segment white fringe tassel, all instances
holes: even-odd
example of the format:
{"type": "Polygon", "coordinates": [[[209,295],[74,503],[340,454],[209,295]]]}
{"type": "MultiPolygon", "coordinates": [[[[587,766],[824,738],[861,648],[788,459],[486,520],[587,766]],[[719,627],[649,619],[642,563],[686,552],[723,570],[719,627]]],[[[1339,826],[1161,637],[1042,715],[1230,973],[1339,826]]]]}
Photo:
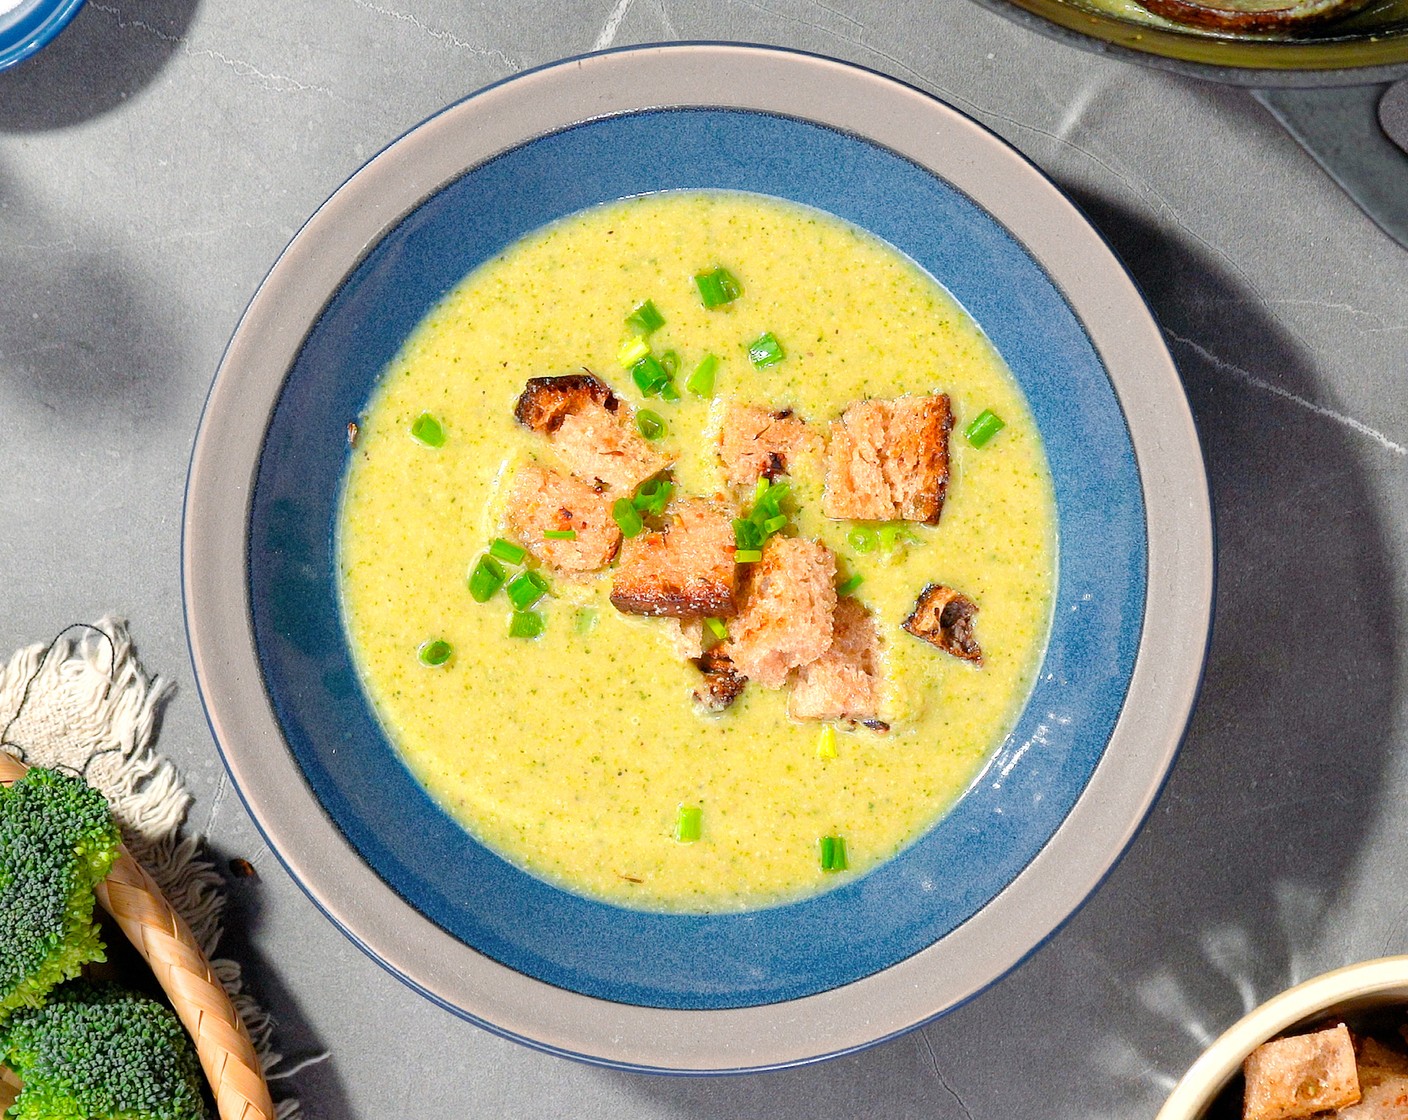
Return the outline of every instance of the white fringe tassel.
{"type": "MultiPolygon", "coordinates": [[[[223,878],[204,854],[203,839],[178,835],[192,801],[172,763],[152,750],[158,714],[173,690],[167,681],[145,673],[136,659],[125,621],[106,617],[94,625],[71,626],[49,646],[37,645],[18,651],[0,670],[0,743],[27,763],[78,773],[107,796],[130,851],[152,875],[175,910],[186,920],[250,1033],[267,1078],[274,1081],[294,1071],[280,1069],[284,1058],[272,1049],[273,1024],[265,1011],[244,991],[240,964],[213,956],[222,934],[226,898],[223,878]]],[[[278,1120],[299,1120],[299,1101],[289,1098],[276,1104],[278,1120]]],[[[325,1059],[326,1055],[315,1055],[297,1067],[325,1059]]]]}

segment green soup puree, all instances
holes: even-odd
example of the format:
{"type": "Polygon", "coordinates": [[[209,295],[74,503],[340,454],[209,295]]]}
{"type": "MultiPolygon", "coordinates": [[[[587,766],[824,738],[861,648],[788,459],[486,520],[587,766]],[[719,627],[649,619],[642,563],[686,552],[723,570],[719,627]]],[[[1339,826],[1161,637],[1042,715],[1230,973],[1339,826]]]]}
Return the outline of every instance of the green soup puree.
{"type": "Polygon", "coordinates": [[[825,214],[756,195],[669,191],[596,208],[536,231],[472,273],[425,318],[387,369],[359,424],[341,503],[338,551],[345,623],[362,682],[391,741],[428,792],[482,842],[529,872],[574,891],[633,907],[696,913],[767,906],[840,884],[892,856],[932,825],[965,789],[1013,724],[1032,685],[1049,628],[1056,552],[1053,493],[1042,447],[1024,398],[989,340],[947,293],[909,259],[872,236],[825,214]],[[492,540],[505,535],[504,505],[515,468],[554,457],[546,440],[515,422],[512,410],[528,379],[587,370],[608,383],[627,406],[657,412],[679,492],[712,496],[726,487],[716,448],[723,407],[730,400],[793,410],[822,433],[852,400],[945,391],[955,412],[947,503],[938,526],[908,525],[894,547],[855,548],[855,523],[821,515],[822,464],[807,461],[789,469],[796,510],[787,531],[825,542],[837,555],[840,578],[864,577],[854,595],[872,611],[882,635],[887,732],[790,720],[786,692],[752,685],[721,715],[702,714],[692,697],[701,675],[672,642],[670,621],[622,614],[608,602],[612,572],[570,577],[542,569],[551,591],[533,607],[545,622],[540,637],[511,637],[506,592],[476,603],[466,579],[492,540]],[[959,589],[976,603],[982,667],[949,655],[899,629],[919,591],[934,581],[959,589]],[[665,321],[646,340],[656,355],[678,354],[680,401],[642,400],[620,358],[630,312],[649,298],[665,321]],[[743,294],[719,309],[704,308],[693,276],[721,265],[737,278],[743,294]],[[971,447],[962,432],[986,408],[1007,423],[983,448],[971,447]],[[712,397],[684,391],[687,376],[707,353],[719,358],[712,397]],[[749,361],[746,345],[770,331],[786,356],[759,371],[749,361]],[[846,870],[822,870],[825,837],[844,839],[846,870]],[[680,806],[698,808],[698,840],[677,839],[680,806]],[[411,431],[425,412],[436,418],[443,440],[431,447],[411,431]],[[449,659],[427,667],[419,653],[433,639],[449,644],[449,659]]]}

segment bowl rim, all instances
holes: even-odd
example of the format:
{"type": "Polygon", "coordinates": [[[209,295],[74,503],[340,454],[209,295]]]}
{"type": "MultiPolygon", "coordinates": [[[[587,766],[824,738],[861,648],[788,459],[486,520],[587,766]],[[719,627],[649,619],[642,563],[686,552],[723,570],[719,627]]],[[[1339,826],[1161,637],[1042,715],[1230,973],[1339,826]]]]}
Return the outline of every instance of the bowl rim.
{"type": "Polygon", "coordinates": [[[1253,1049],[1278,1035],[1329,1012],[1372,996],[1398,996],[1408,1001],[1408,955],[1397,955],[1358,962],[1323,973],[1285,990],[1247,1013],[1218,1037],[1187,1070],[1156,1116],[1156,1120],[1196,1120],[1227,1084],[1253,1049]]]}
{"type": "Polygon", "coordinates": [[[427,997],[499,1034],[587,1062],[654,1072],[737,1072],[788,1067],[859,1049],[903,1032],[969,1000],[1033,953],[1090,896],[1131,842],[1166,779],[1197,697],[1211,624],[1213,572],[1211,507],[1201,449],[1182,385],[1157,325],[1130,277],[1098,232],[1039,170],[983,126],[917,88],[846,62],[775,48],[709,42],[627,48],[558,62],[488,87],[428,119],[368,162],[307,221],[257,289],[216,373],[193,449],[183,517],[182,580],[189,645],[198,687],[214,737],[242,799],[272,849],[314,903],[370,956],[427,997]],[[247,439],[251,401],[273,400],[311,324],[283,298],[294,281],[328,292],[410,210],[468,167],[545,133],[600,117],[650,108],[733,108],[797,117],[865,138],[927,168],[979,202],[1039,261],[1082,319],[1107,370],[1123,371],[1114,391],[1128,418],[1148,516],[1148,596],[1138,658],[1111,744],[1071,812],[1042,851],[976,918],[914,956],[872,977],[801,999],[730,1010],[676,1011],[612,1003],[554,988],[495,963],[453,939],[387,890],[321,810],[282,743],[254,650],[243,565],[258,448],[247,439]],[[262,746],[235,757],[223,744],[251,739],[262,746]],[[380,889],[380,919],[365,906],[364,891],[380,889]],[[1145,653],[1163,650],[1158,671],[1145,653]]]}
{"type": "Polygon", "coordinates": [[[87,0],[48,0],[47,4],[42,4],[18,20],[9,28],[0,28],[0,71],[17,64],[37,52],[62,31],[84,5],[87,0]],[[45,7],[49,8],[36,23],[32,17],[45,7]],[[21,29],[18,38],[11,39],[10,34],[17,28],[21,29]]]}

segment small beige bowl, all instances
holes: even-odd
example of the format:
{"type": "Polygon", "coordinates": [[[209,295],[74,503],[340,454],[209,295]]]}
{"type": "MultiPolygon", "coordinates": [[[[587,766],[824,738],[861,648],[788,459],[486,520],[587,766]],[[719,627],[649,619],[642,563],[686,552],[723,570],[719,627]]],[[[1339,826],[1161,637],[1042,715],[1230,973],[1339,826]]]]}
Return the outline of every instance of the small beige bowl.
{"type": "Polygon", "coordinates": [[[1307,980],[1260,1005],[1223,1033],[1188,1070],[1158,1113],[1155,1120],[1199,1120],[1241,1068],[1243,1060],[1257,1046],[1278,1035],[1298,1027],[1312,1025],[1331,1017],[1355,1015],[1397,1004],[1408,1010],[1408,955],[1375,959],[1346,966],[1307,980]]]}

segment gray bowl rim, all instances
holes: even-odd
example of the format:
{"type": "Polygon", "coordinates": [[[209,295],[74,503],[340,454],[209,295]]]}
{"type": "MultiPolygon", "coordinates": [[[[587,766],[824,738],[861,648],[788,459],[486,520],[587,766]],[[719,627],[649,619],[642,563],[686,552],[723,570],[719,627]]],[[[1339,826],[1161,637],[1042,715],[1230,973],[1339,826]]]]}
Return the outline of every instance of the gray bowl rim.
{"type": "Polygon", "coordinates": [[[1186,397],[1162,333],[1133,281],[1098,231],[1044,174],[1004,141],[956,109],[896,79],[839,60],[771,47],[715,43],[688,43],[627,48],[564,60],[503,80],[429,118],[370,160],[311,216],[258,287],[216,371],[192,452],[183,517],[182,584],[190,652],[206,717],[240,796],[268,844],[316,906],[377,962],[430,999],[507,1038],[590,1063],[647,1072],[741,1073],[790,1067],[862,1049],[922,1024],[974,998],[1037,950],[1094,892],[1134,839],[1167,778],[1197,699],[1211,626],[1214,574],[1211,502],[1201,448],[1186,397]],[[774,113],[828,125],[893,150],[953,184],[989,211],[1040,262],[1080,317],[1105,365],[1129,424],[1148,512],[1148,589],[1144,625],[1127,698],[1104,757],[1071,812],[1038,857],[978,915],[937,943],[877,975],[802,999],[732,1010],[680,1011],[623,1005],[567,992],[508,969],[453,939],[395,895],[366,865],[317,803],[286,746],[264,688],[254,643],[244,570],[251,496],[265,422],[305,336],[342,277],[409,211],[465,169],[539,135],[600,117],[651,108],[720,107],[774,113]]]}

